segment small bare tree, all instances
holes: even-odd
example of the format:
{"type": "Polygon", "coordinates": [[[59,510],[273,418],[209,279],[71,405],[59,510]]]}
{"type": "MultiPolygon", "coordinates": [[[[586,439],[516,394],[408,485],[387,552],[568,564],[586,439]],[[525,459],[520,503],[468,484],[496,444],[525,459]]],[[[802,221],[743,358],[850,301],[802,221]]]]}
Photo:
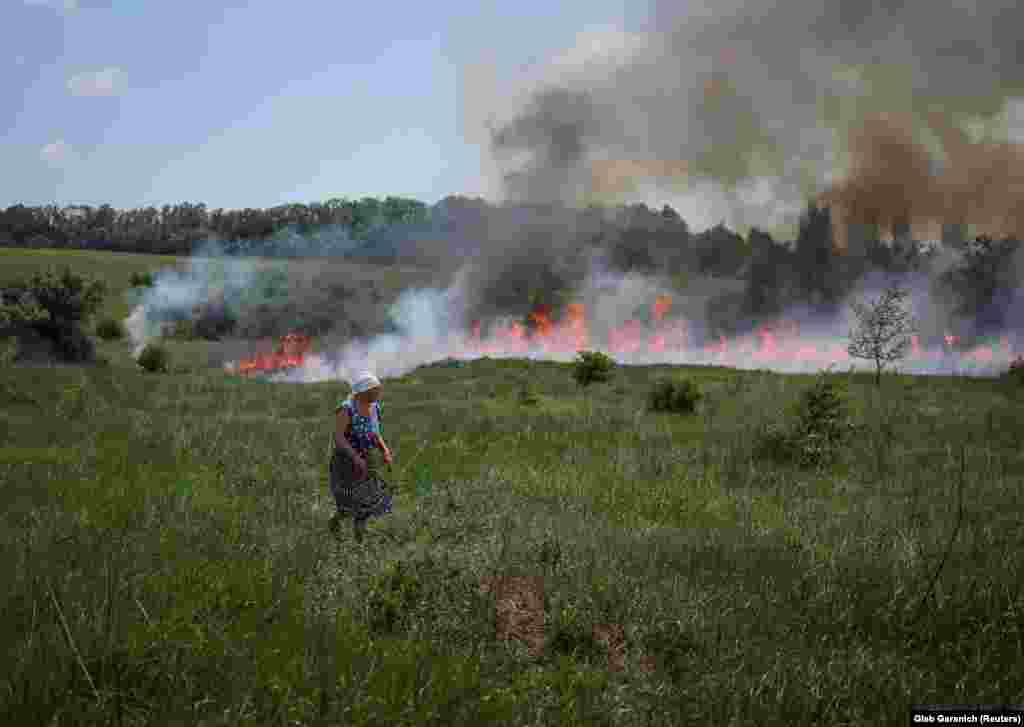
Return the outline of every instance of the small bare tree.
{"type": "Polygon", "coordinates": [[[849,333],[850,343],[847,350],[851,356],[874,361],[876,366],[875,386],[880,386],[882,369],[885,365],[903,358],[911,344],[911,336],[916,330],[916,326],[904,304],[910,291],[891,285],[879,298],[866,304],[854,301],[851,306],[857,319],[857,326],[849,333]]]}

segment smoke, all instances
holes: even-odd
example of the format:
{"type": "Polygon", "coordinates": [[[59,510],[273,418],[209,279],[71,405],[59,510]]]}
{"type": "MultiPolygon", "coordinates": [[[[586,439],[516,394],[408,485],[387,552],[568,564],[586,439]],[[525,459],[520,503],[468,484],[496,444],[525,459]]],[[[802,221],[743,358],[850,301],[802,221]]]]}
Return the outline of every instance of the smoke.
{"type": "Polygon", "coordinates": [[[392,377],[399,376],[421,365],[441,359],[466,346],[466,336],[455,321],[459,308],[460,286],[457,282],[447,290],[429,289],[412,289],[404,291],[389,309],[389,316],[395,327],[395,332],[350,341],[335,351],[308,357],[303,368],[272,376],[275,381],[310,382],[332,380],[349,380],[360,371],[370,370],[380,377],[392,377]]]}
{"type": "Polygon", "coordinates": [[[219,240],[215,238],[208,238],[201,243],[201,253],[217,256],[231,255],[270,256],[285,258],[339,256],[351,254],[362,248],[367,246],[367,242],[353,238],[350,234],[349,229],[342,225],[332,224],[301,231],[293,226],[284,227],[268,237],[255,239],[219,240]]]}
{"type": "Polygon", "coordinates": [[[1008,234],[1024,232],[1019,200],[1024,166],[1020,152],[1020,97],[1024,97],[1024,45],[1017,30],[1024,21],[1024,7],[1013,0],[970,3],[947,0],[866,0],[859,3],[733,0],[713,4],[650,0],[635,32],[615,31],[582,35],[578,46],[550,64],[547,75],[525,79],[526,91],[509,96],[524,100],[493,124],[489,145],[502,173],[504,198],[516,201],[586,201],[646,197],[654,187],[663,201],[684,210],[707,197],[708,184],[718,189],[713,201],[730,227],[790,231],[806,199],[826,195],[832,203],[851,207],[847,219],[892,225],[905,221],[924,226],[966,221],[1008,234]],[[884,193],[897,187],[908,191],[894,195],[884,193]]]}
{"type": "Polygon", "coordinates": [[[244,304],[257,304],[274,294],[256,283],[278,279],[286,270],[281,262],[226,256],[224,250],[224,243],[216,240],[207,240],[182,266],[165,268],[153,275],[153,286],[131,294],[134,299],[132,310],[124,323],[133,346],[133,354],[136,358],[151,340],[162,335],[173,322],[191,318],[198,307],[215,305],[223,312],[238,308],[244,304]]]}

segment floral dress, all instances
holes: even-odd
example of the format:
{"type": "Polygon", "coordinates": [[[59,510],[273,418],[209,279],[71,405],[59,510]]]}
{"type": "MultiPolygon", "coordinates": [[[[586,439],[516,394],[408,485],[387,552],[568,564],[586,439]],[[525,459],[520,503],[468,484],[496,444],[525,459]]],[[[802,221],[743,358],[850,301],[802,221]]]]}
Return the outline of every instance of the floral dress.
{"type": "Polygon", "coordinates": [[[367,477],[359,481],[355,479],[354,463],[345,451],[335,446],[330,465],[330,487],[336,502],[339,515],[353,517],[357,524],[363,522],[369,518],[385,514],[392,511],[392,497],[387,490],[387,484],[380,478],[371,451],[377,447],[375,436],[381,434],[381,402],[373,402],[369,416],[361,415],[354,401],[350,397],[338,402],[335,411],[345,409],[351,418],[351,427],[345,434],[347,441],[364,460],[367,464],[367,477]]]}

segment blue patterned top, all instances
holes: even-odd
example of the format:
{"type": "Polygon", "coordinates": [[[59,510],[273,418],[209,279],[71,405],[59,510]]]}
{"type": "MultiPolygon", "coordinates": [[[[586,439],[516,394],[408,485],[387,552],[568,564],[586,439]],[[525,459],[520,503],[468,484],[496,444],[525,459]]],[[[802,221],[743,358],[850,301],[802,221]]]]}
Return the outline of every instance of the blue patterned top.
{"type": "Polygon", "coordinates": [[[381,403],[378,401],[371,404],[370,415],[366,416],[359,413],[358,408],[352,398],[349,397],[339,401],[336,407],[336,411],[343,409],[350,415],[352,423],[351,432],[345,437],[353,448],[362,456],[377,446],[373,435],[382,436],[381,421],[381,403]]]}

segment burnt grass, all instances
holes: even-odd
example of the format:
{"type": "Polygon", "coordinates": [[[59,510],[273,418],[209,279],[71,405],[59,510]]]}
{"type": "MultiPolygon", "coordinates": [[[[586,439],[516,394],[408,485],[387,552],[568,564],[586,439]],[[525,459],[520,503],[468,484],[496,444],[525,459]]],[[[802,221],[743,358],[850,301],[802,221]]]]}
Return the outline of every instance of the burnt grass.
{"type": "Polygon", "coordinates": [[[812,385],[813,377],[704,367],[619,367],[608,382],[579,389],[566,363],[480,359],[460,368],[429,365],[385,383],[396,507],[358,546],[346,526],[334,537],[326,529],[333,505],[326,484],[332,405],[347,387],[339,383],[299,385],[237,379],[203,365],[200,342],[167,342],[171,351],[196,362],[190,370],[149,376],[126,364],[128,342],[99,342],[105,367],[11,367],[0,371],[0,480],[3,674],[0,709],[10,724],[85,725],[459,725],[837,724],[905,724],[911,703],[1024,703],[1020,520],[1024,427],[1021,392],[993,379],[889,376],[877,391],[870,375],[840,375],[855,431],[832,462],[813,469],[758,458],[756,432],[791,415],[785,409],[812,385]],[[704,395],[693,414],[646,411],[646,397],[654,381],[668,374],[692,380],[704,395]]]}

